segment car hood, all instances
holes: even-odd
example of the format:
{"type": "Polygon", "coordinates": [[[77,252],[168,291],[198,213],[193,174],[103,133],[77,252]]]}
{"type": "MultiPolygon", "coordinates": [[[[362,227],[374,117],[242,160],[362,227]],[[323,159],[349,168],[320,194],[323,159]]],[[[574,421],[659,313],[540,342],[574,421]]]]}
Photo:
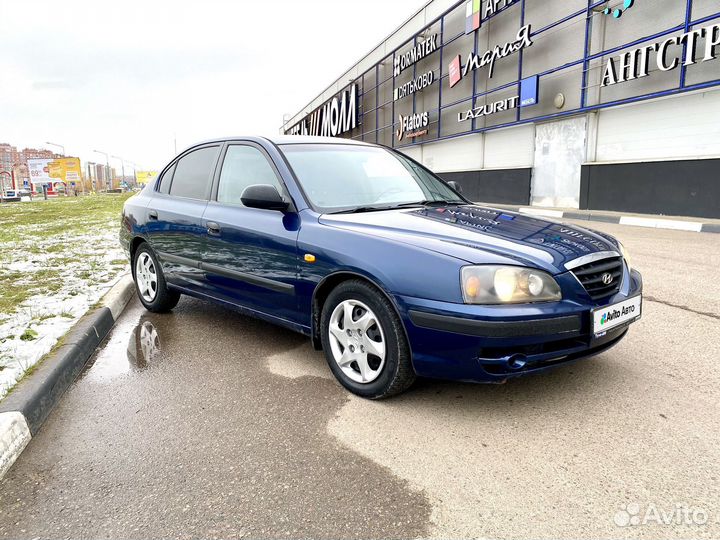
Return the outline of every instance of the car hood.
{"type": "Polygon", "coordinates": [[[618,247],[613,238],[583,228],[503,210],[469,204],[461,206],[452,205],[419,209],[404,209],[351,214],[327,214],[320,217],[320,222],[326,225],[393,240],[445,254],[472,263],[497,263],[520,264],[542,268],[552,273],[559,273],[566,270],[566,264],[581,257],[602,252],[618,252],[618,247]]]}

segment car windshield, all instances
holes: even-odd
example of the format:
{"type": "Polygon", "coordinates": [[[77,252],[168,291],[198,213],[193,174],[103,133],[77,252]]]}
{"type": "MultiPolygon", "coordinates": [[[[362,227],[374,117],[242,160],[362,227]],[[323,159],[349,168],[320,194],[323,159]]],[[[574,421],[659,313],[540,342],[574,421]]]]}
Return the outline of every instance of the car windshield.
{"type": "Polygon", "coordinates": [[[428,170],[399,154],[380,147],[339,144],[284,144],[282,149],[309,201],[316,210],[326,213],[338,212],[382,210],[415,203],[422,204],[437,202],[460,203],[465,202],[450,188],[428,170]]]}

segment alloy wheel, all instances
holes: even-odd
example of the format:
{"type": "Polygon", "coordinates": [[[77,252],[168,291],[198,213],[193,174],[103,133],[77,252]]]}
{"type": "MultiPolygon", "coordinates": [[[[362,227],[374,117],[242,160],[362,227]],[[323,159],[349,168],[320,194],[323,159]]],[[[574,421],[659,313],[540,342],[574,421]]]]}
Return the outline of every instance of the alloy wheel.
{"type": "Polygon", "coordinates": [[[386,343],[382,327],[375,313],[364,303],[352,299],[343,301],[336,306],[330,318],[329,325],[329,335],[332,354],[335,361],[345,375],[355,382],[364,384],[371,383],[379,377],[385,364],[386,354],[386,343]]]}
{"type": "Polygon", "coordinates": [[[158,282],[158,277],[154,262],[147,252],[142,252],[137,258],[135,270],[135,277],[139,293],[146,302],[153,302],[157,294],[158,282]]]}

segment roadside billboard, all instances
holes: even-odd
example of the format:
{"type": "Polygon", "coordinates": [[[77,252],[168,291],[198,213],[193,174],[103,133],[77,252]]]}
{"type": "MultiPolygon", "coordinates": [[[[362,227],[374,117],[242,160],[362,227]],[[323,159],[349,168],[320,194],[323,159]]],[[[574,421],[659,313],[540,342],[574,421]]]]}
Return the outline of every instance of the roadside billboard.
{"type": "Polygon", "coordinates": [[[144,185],[153,180],[159,175],[158,171],[136,171],[137,184],[144,185]]]}
{"type": "Polygon", "coordinates": [[[27,159],[30,178],[33,184],[49,184],[53,182],[49,175],[49,163],[53,161],[52,159],[27,159]]]}
{"type": "Polygon", "coordinates": [[[80,158],[68,157],[67,158],[47,159],[28,159],[28,168],[31,182],[35,185],[49,185],[50,191],[63,191],[69,188],[82,190],[82,176],[80,158]]]}
{"type": "Polygon", "coordinates": [[[48,165],[49,175],[55,183],[59,181],[65,183],[67,187],[75,187],[79,186],[82,180],[82,175],[80,159],[71,157],[69,158],[61,158],[50,161],[48,165]]]}

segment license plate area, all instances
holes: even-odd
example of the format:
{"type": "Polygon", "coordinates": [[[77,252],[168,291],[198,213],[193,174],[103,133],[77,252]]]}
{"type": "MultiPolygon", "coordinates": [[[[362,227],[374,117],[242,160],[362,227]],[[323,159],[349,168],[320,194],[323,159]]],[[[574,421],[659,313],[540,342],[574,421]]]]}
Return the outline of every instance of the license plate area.
{"type": "Polygon", "coordinates": [[[641,317],[642,311],[642,295],[636,296],[615,304],[594,309],[592,312],[593,333],[596,338],[604,336],[608,331],[633,322],[641,317]]]}

